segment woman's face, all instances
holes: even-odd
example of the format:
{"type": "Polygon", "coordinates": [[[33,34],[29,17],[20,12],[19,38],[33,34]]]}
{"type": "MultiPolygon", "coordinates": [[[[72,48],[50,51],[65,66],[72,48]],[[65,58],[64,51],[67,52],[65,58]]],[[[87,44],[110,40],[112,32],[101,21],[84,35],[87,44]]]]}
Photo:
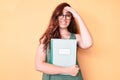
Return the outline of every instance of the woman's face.
{"type": "Polygon", "coordinates": [[[58,16],[59,26],[60,28],[64,28],[63,29],[68,27],[71,21],[71,17],[72,17],[71,13],[67,11],[64,9],[63,10],[62,14],[58,16]]]}

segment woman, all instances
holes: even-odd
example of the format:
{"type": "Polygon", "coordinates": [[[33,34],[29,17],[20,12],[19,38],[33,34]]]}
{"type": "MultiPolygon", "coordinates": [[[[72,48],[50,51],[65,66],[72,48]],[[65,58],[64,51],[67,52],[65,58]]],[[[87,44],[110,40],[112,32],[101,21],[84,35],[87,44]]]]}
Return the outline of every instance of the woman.
{"type": "Polygon", "coordinates": [[[75,39],[77,40],[77,44],[79,48],[85,49],[89,48],[92,44],[92,40],[90,35],[86,27],[78,13],[67,3],[62,3],[58,5],[53,12],[52,16],[51,17],[49,25],[42,37],[40,39],[40,46],[39,44],[36,58],[36,70],[37,70],[44,73],[43,74],[42,80],[83,80],[82,77],[78,64],[76,65],[71,66],[67,67],[63,67],[54,65],[49,63],[49,45],[51,38],[69,39],[75,39]],[[67,75],[59,75],[61,74],[69,74],[67,75]],[[76,26],[78,25],[79,27],[76,26]]]}

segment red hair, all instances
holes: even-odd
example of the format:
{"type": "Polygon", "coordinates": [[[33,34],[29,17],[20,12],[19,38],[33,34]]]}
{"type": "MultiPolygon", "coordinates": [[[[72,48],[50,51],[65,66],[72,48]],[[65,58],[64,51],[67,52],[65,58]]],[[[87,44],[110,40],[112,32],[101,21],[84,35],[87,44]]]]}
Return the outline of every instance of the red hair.
{"type": "MultiPolygon", "coordinates": [[[[50,22],[48,26],[48,27],[45,32],[39,40],[40,43],[45,44],[44,49],[48,48],[47,47],[47,45],[48,43],[49,45],[51,38],[61,38],[59,29],[58,20],[58,16],[61,15],[64,8],[64,7],[68,6],[71,7],[69,4],[64,2],[64,3],[59,4],[55,9],[53,12],[52,16],[51,17],[50,22]]],[[[68,31],[72,33],[78,33],[78,32],[75,20],[74,21],[73,15],[69,26],[68,27],[68,31]]]]}

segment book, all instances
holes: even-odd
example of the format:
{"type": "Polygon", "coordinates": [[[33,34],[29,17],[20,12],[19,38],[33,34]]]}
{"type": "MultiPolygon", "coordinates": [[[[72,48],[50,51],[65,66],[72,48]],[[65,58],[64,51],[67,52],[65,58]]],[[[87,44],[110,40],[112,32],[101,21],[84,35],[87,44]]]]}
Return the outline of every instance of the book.
{"type": "Polygon", "coordinates": [[[71,66],[76,64],[76,55],[77,43],[76,39],[51,39],[50,44],[50,63],[55,65],[60,66],[66,67],[71,66]]]}

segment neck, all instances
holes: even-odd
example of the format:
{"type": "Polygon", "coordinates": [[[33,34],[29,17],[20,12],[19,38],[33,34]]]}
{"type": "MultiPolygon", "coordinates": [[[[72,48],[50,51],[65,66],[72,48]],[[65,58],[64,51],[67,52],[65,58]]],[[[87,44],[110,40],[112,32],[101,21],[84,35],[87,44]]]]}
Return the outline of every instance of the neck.
{"type": "Polygon", "coordinates": [[[61,38],[69,38],[70,36],[70,32],[66,29],[60,29],[60,32],[61,38]]]}
{"type": "Polygon", "coordinates": [[[58,29],[60,30],[60,34],[63,35],[70,34],[70,32],[66,29],[58,29]]]}

